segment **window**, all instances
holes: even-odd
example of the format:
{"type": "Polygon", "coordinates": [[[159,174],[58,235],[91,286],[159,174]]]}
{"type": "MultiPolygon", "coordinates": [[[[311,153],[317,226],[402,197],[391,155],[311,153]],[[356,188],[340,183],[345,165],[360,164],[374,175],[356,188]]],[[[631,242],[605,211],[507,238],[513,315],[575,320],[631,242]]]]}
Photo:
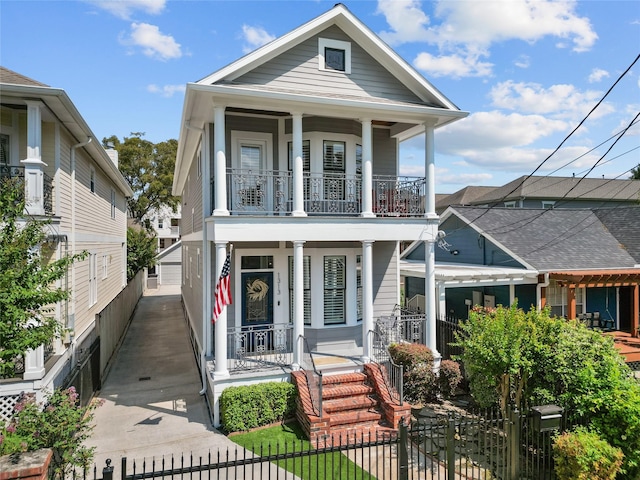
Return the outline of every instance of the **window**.
{"type": "Polygon", "coordinates": [[[91,253],[89,256],[89,308],[97,303],[97,254],[91,253]]]}
{"type": "Polygon", "coordinates": [[[241,270],[264,270],[273,269],[273,256],[269,255],[263,256],[242,256],[241,261],[241,270]]]}
{"type": "Polygon", "coordinates": [[[544,201],[543,199],[542,204],[542,208],[545,209],[550,209],[554,208],[555,202],[556,201],[544,201]]]}
{"type": "Polygon", "coordinates": [[[111,190],[111,218],[114,219],[116,218],[116,195],[115,191],[112,187],[111,190]]]}
{"type": "Polygon", "coordinates": [[[165,238],[160,238],[159,241],[159,247],[160,249],[164,249],[165,247],[165,238]]]}
{"type": "Polygon", "coordinates": [[[331,141],[324,141],[324,148],[323,167],[325,172],[334,172],[345,173],[345,142],[331,141]]]}
{"type": "Polygon", "coordinates": [[[349,74],[351,73],[351,44],[348,42],[324,38],[320,38],[318,42],[319,52],[319,70],[338,72],[349,74]]]}
{"type": "Polygon", "coordinates": [[[362,174],[362,145],[358,144],[356,144],[356,174],[362,174]]]}
{"type": "Polygon", "coordinates": [[[196,264],[197,277],[200,278],[201,272],[201,261],[200,250],[201,249],[197,248],[197,266],[196,264]]]}
{"type": "Polygon", "coordinates": [[[202,175],[202,158],[201,151],[199,151],[197,155],[197,175],[199,179],[202,175]]]}
{"type": "MultiPolygon", "coordinates": [[[[310,171],[310,140],[304,140],[302,144],[302,155],[303,171],[308,172],[310,171]]],[[[293,172],[293,142],[288,142],[288,160],[289,170],[293,172]]]]}
{"type": "Polygon", "coordinates": [[[158,229],[163,229],[164,227],[164,220],[163,218],[159,218],[158,221],[158,229]]]}
{"type": "Polygon", "coordinates": [[[10,137],[4,134],[0,134],[0,165],[9,165],[10,163],[9,147],[10,141],[10,137]]]}
{"type": "Polygon", "coordinates": [[[510,201],[508,202],[504,202],[504,207],[507,208],[516,208],[516,202],[514,201],[510,201]]]}
{"type": "Polygon", "coordinates": [[[90,191],[93,193],[95,193],[96,189],[96,174],[94,169],[92,168],[91,167],[90,174],[90,191]]]}
{"type": "MultiPolygon", "coordinates": [[[[303,256],[303,291],[304,313],[304,325],[311,325],[311,296],[310,273],[310,256],[303,256]]],[[[290,323],[293,323],[294,315],[294,266],[293,257],[289,256],[289,299],[290,323]]]]}
{"type": "MultiPolygon", "coordinates": [[[[547,303],[551,308],[551,314],[554,316],[562,317],[568,314],[568,306],[567,293],[568,287],[561,287],[556,282],[552,281],[546,289],[546,295],[547,303]]],[[[584,303],[584,288],[575,288],[576,311],[576,315],[584,312],[583,302],[584,303]]]]}
{"type": "Polygon", "coordinates": [[[346,256],[324,256],[324,321],[325,325],[340,324],[346,323],[345,315],[346,311],[346,256]]]}

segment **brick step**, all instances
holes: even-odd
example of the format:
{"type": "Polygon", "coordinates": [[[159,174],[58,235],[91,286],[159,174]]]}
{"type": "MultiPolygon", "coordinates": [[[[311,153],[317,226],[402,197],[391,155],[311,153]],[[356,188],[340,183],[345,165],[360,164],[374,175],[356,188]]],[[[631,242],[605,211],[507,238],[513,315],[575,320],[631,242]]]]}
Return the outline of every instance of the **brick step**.
{"type": "Polygon", "coordinates": [[[317,448],[327,448],[336,447],[342,445],[355,445],[372,442],[387,440],[397,437],[397,431],[388,426],[382,425],[376,422],[370,422],[342,428],[336,428],[332,429],[330,434],[318,439],[317,444],[317,448]]]}
{"type": "Polygon", "coordinates": [[[380,422],[382,419],[382,415],[376,408],[372,408],[365,410],[354,410],[338,413],[334,413],[330,415],[330,424],[331,428],[338,426],[340,426],[373,422],[380,422]]]}
{"type": "Polygon", "coordinates": [[[344,384],[361,383],[365,382],[367,378],[366,374],[357,372],[352,373],[329,375],[323,376],[322,381],[323,385],[331,385],[344,384]]]}
{"type": "Polygon", "coordinates": [[[323,409],[326,413],[333,414],[339,412],[363,409],[366,410],[378,406],[378,401],[377,397],[368,395],[358,395],[356,396],[344,397],[329,399],[323,399],[323,409]]]}
{"type": "Polygon", "coordinates": [[[367,395],[373,393],[374,389],[370,385],[351,383],[353,384],[346,384],[326,386],[323,385],[323,393],[322,391],[323,402],[326,400],[344,397],[348,397],[362,395],[367,395]]]}

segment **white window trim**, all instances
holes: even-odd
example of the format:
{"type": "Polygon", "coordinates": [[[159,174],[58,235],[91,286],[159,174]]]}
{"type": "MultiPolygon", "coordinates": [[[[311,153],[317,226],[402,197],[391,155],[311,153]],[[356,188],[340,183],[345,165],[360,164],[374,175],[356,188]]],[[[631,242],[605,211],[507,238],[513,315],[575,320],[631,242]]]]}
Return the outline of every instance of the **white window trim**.
{"type": "Polygon", "coordinates": [[[514,201],[510,201],[508,202],[504,202],[504,207],[507,208],[516,208],[516,202],[514,201]]]}
{"type": "Polygon", "coordinates": [[[108,267],[109,255],[107,254],[103,254],[102,257],[102,280],[104,280],[108,278],[108,267]]]}
{"type": "Polygon", "coordinates": [[[89,307],[94,306],[97,302],[97,253],[90,253],[89,258],[89,307]]]}
{"type": "Polygon", "coordinates": [[[97,181],[96,172],[94,167],[90,167],[90,168],[89,189],[91,193],[96,194],[97,192],[97,181]]]}
{"type": "Polygon", "coordinates": [[[545,209],[553,209],[556,202],[554,201],[546,201],[544,200],[540,203],[542,203],[542,208],[545,209]]]}
{"type": "Polygon", "coordinates": [[[116,218],[116,193],[114,188],[110,188],[111,202],[111,218],[114,219],[116,218]]]}
{"type": "MultiPolygon", "coordinates": [[[[325,140],[332,141],[345,142],[346,149],[345,153],[346,157],[346,169],[345,174],[352,175],[356,174],[356,150],[357,146],[362,144],[361,137],[353,134],[330,134],[318,132],[312,132],[303,134],[303,141],[310,141],[310,171],[313,173],[323,173],[324,143],[325,140]]],[[[292,140],[292,134],[283,135],[284,143],[282,150],[281,165],[288,165],[288,145],[292,140]]]]}
{"type": "Polygon", "coordinates": [[[266,165],[264,169],[266,171],[273,171],[273,136],[269,133],[255,132],[235,131],[235,130],[231,132],[232,162],[233,168],[240,168],[240,156],[241,146],[244,144],[260,145],[264,149],[266,165]]]}
{"type": "Polygon", "coordinates": [[[343,41],[324,38],[318,38],[318,64],[319,70],[339,74],[351,74],[351,43],[343,41]],[[325,58],[324,53],[326,47],[345,51],[345,70],[343,71],[327,68],[325,66],[325,58]]]}

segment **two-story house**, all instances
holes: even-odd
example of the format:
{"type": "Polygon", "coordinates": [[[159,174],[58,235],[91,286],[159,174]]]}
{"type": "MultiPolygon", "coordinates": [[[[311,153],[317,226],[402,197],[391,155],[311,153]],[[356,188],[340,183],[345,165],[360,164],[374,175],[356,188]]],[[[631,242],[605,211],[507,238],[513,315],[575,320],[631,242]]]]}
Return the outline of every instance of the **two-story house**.
{"type": "MultiPolygon", "coordinates": [[[[344,5],[338,4],[329,11],[186,88],[173,191],[182,201],[183,297],[194,345],[201,358],[203,388],[211,397],[215,419],[219,423],[218,396],[228,385],[289,378],[289,371],[303,367],[306,352],[355,357],[366,363],[372,358],[372,333],[375,317],[390,314],[399,302],[399,241],[419,239],[427,245],[426,269],[432,273],[438,218],[435,212],[434,129],[467,116],[352,14],[344,5]],[[426,137],[425,177],[400,177],[399,172],[398,143],[417,135],[426,137]],[[213,294],[228,254],[230,258],[230,288],[233,300],[212,322],[213,294]],[[277,366],[279,370],[260,371],[266,365],[277,366]]],[[[434,302],[430,303],[426,322],[435,320],[434,302]]],[[[425,283],[431,286],[434,277],[429,275],[425,283]]]]}
{"type": "Polygon", "coordinates": [[[27,206],[25,215],[51,220],[46,229],[56,258],[84,251],[88,252],[86,259],[71,266],[59,286],[71,290],[70,300],[55,306],[54,314],[66,332],[62,338],[28,353],[25,358],[23,371],[16,372],[16,378],[0,384],[0,410],[9,412],[21,392],[40,392],[62,385],[78,364],[84,361],[96,341],[95,316],[126,286],[126,202],[133,192],[64,90],[48,86],[0,66],[0,176],[5,177],[19,177],[24,183],[27,206]]]}

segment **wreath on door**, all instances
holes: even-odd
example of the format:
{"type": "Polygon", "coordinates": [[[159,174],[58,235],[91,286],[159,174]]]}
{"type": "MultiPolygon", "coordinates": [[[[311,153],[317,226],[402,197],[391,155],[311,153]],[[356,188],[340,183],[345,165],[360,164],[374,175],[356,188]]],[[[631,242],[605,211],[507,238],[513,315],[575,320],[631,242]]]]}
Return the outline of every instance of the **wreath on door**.
{"type": "Polygon", "coordinates": [[[260,301],[264,299],[268,293],[269,287],[267,283],[260,279],[256,279],[250,282],[247,282],[247,297],[252,301],[260,301]]]}

